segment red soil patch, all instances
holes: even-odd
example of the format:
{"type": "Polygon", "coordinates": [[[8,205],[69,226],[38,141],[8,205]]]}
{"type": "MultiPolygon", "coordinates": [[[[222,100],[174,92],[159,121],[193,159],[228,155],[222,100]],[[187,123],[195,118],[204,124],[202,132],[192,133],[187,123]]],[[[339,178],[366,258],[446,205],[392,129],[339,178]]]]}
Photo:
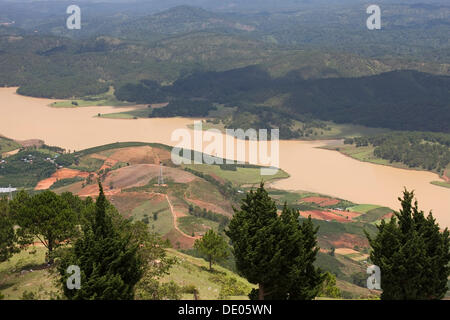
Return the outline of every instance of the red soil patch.
{"type": "Polygon", "coordinates": [[[149,146],[144,146],[140,147],[133,147],[118,149],[107,160],[114,160],[131,164],[158,164],[162,161],[163,162],[167,161],[171,159],[171,155],[169,151],[157,148],[153,148],[149,146]]]}
{"type": "Polygon", "coordinates": [[[193,199],[185,197],[186,200],[203,209],[209,210],[213,212],[221,214],[225,216],[230,217],[232,216],[232,213],[226,211],[222,208],[212,203],[211,203],[197,199],[193,199]]]}
{"type": "MultiPolygon", "coordinates": [[[[99,188],[96,182],[95,184],[89,185],[82,189],[78,194],[78,196],[83,197],[91,197],[96,198],[99,194],[99,188]]],[[[104,190],[104,194],[107,196],[117,195],[117,194],[121,193],[121,189],[110,189],[106,186],[105,185],[103,186],[104,190]]]]}
{"type": "Polygon", "coordinates": [[[187,237],[186,236],[175,229],[172,229],[170,232],[163,236],[163,239],[169,239],[174,249],[189,249],[193,248],[196,239],[187,237]]]}
{"type": "Polygon", "coordinates": [[[99,171],[112,168],[115,164],[116,165],[119,161],[112,159],[107,159],[99,170],[99,171]]]}
{"type": "MultiPolygon", "coordinates": [[[[160,169],[159,165],[149,164],[138,164],[121,168],[108,173],[107,177],[105,180],[104,185],[108,185],[113,184],[114,188],[119,188],[124,189],[134,187],[139,187],[147,185],[153,178],[157,178],[159,175],[160,169]]],[[[170,179],[178,183],[188,183],[198,178],[190,173],[176,168],[164,167],[163,170],[164,179],[170,179]]]]}
{"type": "Polygon", "coordinates": [[[306,202],[315,203],[323,207],[324,206],[329,206],[338,204],[340,201],[336,199],[327,198],[319,197],[307,197],[309,198],[304,198],[299,201],[304,202],[306,202]]]}
{"type": "Polygon", "coordinates": [[[362,215],[362,213],[356,212],[351,212],[336,210],[332,209],[329,211],[333,212],[338,215],[342,215],[344,217],[349,217],[349,219],[353,219],[362,215]]]}
{"type": "Polygon", "coordinates": [[[442,177],[446,182],[450,182],[450,172],[449,170],[445,170],[443,175],[442,177]]]}
{"type": "Polygon", "coordinates": [[[36,147],[38,148],[44,145],[44,141],[43,140],[33,139],[28,139],[30,140],[25,140],[21,141],[17,140],[15,141],[21,145],[21,146],[26,148],[31,147],[36,147]]]}
{"type": "Polygon", "coordinates": [[[306,218],[310,215],[312,219],[325,220],[333,220],[339,222],[351,222],[351,220],[331,212],[318,210],[313,210],[309,211],[301,211],[300,214],[301,216],[306,218]]]}
{"type": "Polygon", "coordinates": [[[107,157],[99,154],[92,154],[88,156],[91,158],[102,160],[104,161],[108,159],[107,157]]]}
{"type": "Polygon", "coordinates": [[[156,205],[163,201],[166,201],[164,195],[156,193],[132,192],[124,192],[126,193],[121,193],[107,196],[108,200],[117,208],[120,213],[126,217],[129,217],[134,209],[142,204],[146,201],[151,201],[151,203],[156,205]]]}
{"type": "Polygon", "coordinates": [[[384,215],[380,218],[381,220],[388,219],[392,218],[394,215],[394,213],[392,212],[384,215]]]}
{"type": "Polygon", "coordinates": [[[337,248],[354,248],[355,246],[362,247],[368,247],[369,245],[368,241],[365,237],[347,233],[343,233],[345,234],[334,235],[324,236],[323,239],[332,245],[337,248]]]}
{"type": "Polygon", "coordinates": [[[45,190],[50,188],[53,184],[59,180],[65,179],[69,179],[77,177],[86,178],[89,176],[89,172],[83,172],[78,170],[66,168],[65,168],[57,170],[50,178],[48,178],[43,180],[39,182],[35,188],[35,190],[45,190]]]}

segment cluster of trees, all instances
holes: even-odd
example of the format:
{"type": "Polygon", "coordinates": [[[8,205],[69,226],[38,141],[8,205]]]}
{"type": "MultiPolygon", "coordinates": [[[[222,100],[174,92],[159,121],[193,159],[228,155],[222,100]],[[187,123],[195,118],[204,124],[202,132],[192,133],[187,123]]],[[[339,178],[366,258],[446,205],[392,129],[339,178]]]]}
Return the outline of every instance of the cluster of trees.
{"type": "Polygon", "coordinates": [[[49,147],[45,145],[41,147],[44,150],[40,150],[35,147],[26,148],[16,154],[4,160],[8,161],[0,166],[0,185],[6,185],[11,184],[15,186],[26,187],[34,187],[38,182],[51,176],[57,169],[57,165],[67,167],[78,162],[78,158],[73,154],[63,152],[65,151],[57,147],[49,147]],[[48,158],[53,158],[46,152],[47,150],[58,153],[58,157],[54,158],[52,163],[46,159],[48,158]]]}
{"type": "Polygon", "coordinates": [[[194,117],[205,117],[209,115],[209,111],[217,109],[212,102],[201,100],[191,100],[175,99],[170,101],[166,107],[152,109],[152,113],[148,115],[151,117],[173,117],[177,116],[194,117]]]}
{"type": "Polygon", "coordinates": [[[167,101],[167,96],[162,87],[156,81],[148,80],[142,80],[137,84],[129,83],[119,87],[116,89],[115,94],[116,98],[122,101],[134,102],[139,103],[163,103],[167,101]]]}
{"type": "MultiPolygon", "coordinates": [[[[207,116],[215,102],[231,107],[238,107],[227,126],[231,128],[280,128],[280,133],[283,138],[296,138],[313,134],[311,127],[301,130],[292,128],[292,119],[301,120],[307,124],[316,123],[311,119],[332,120],[338,123],[349,123],[400,130],[414,130],[440,132],[450,132],[449,93],[450,77],[433,75],[410,70],[388,72],[377,75],[358,78],[334,78],[306,80],[293,73],[281,78],[272,78],[270,74],[261,67],[253,66],[221,72],[198,72],[174,82],[171,86],[149,89],[142,84],[122,86],[117,92],[128,91],[127,96],[134,95],[134,100],[147,95],[152,98],[145,102],[154,102],[153,94],[158,95],[162,90],[168,98],[175,100],[166,107],[154,110],[152,116],[207,116]],[[289,97],[281,101],[277,107],[262,107],[268,99],[282,95],[289,97]],[[412,119],[409,114],[415,115],[412,119]]],[[[323,123],[319,129],[327,128],[323,123]]]]}
{"type": "Polygon", "coordinates": [[[400,162],[412,167],[420,167],[427,170],[434,170],[442,174],[445,169],[450,163],[450,135],[445,133],[423,132],[395,132],[379,135],[346,139],[343,143],[350,144],[354,144],[358,147],[371,145],[375,146],[374,153],[375,156],[394,162],[400,162]]]}
{"type": "Polygon", "coordinates": [[[318,268],[314,264],[319,249],[317,245],[317,234],[318,228],[314,227],[311,217],[302,221],[297,211],[284,206],[282,213],[278,216],[275,201],[271,199],[262,183],[257,190],[249,192],[243,201],[240,210],[235,210],[235,214],[226,233],[231,240],[238,271],[252,283],[258,284],[259,288],[251,292],[250,298],[254,299],[309,300],[315,298],[320,292],[326,275],[318,268]]]}
{"type": "Polygon", "coordinates": [[[56,170],[56,165],[46,160],[48,154],[32,150],[24,150],[6,159],[7,163],[0,165],[0,185],[7,185],[11,184],[16,186],[33,187],[41,180],[50,177],[56,170]]]}
{"type": "Polygon", "coordinates": [[[99,182],[100,192],[95,202],[90,198],[83,200],[69,193],[58,195],[50,191],[45,191],[32,196],[24,191],[19,192],[11,202],[3,198],[0,202],[0,261],[8,260],[14,253],[38,239],[47,249],[46,261],[59,275],[59,282],[64,299],[106,299],[110,300],[121,299],[134,299],[137,291],[142,295],[159,295],[154,292],[147,292],[147,290],[158,290],[160,286],[154,285],[159,277],[167,273],[174,260],[167,257],[165,249],[168,244],[156,235],[148,232],[148,227],[141,222],[132,222],[123,218],[107,200],[99,182]],[[80,267],[81,288],[73,291],[67,287],[67,280],[71,275],[66,270],[73,265],[80,267]]]}
{"type": "Polygon", "coordinates": [[[418,203],[414,200],[414,193],[404,190],[403,198],[399,198],[402,207],[389,222],[383,220],[378,227],[378,232],[375,237],[367,236],[372,249],[370,256],[371,261],[381,269],[381,275],[382,299],[391,300],[419,300],[442,299],[448,290],[447,280],[450,275],[450,231],[446,228],[442,233],[431,212],[427,217],[418,207],[418,203]]]}
{"type": "Polygon", "coordinates": [[[230,181],[227,181],[223,184],[211,176],[202,172],[189,168],[184,168],[184,170],[193,174],[211,183],[216,186],[221,194],[226,197],[235,200],[238,198],[238,189],[234,187],[230,181]]]}
{"type": "Polygon", "coordinates": [[[201,209],[200,207],[191,205],[190,203],[189,208],[189,214],[193,215],[197,217],[204,218],[212,221],[219,222],[219,230],[224,230],[225,228],[229,223],[230,219],[227,217],[223,215],[213,212],[210,210],[206,210],[206,208],[201,209]]]}

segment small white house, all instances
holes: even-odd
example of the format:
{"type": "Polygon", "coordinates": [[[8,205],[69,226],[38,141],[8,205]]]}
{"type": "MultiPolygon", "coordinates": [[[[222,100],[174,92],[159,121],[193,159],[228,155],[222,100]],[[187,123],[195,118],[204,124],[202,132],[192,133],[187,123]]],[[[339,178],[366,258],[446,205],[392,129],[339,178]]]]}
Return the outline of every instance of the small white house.
{"type": "Polygon", "coordinates": [[[0,188],[0,194],[3,193],[8,193],[17,191],[17,188],[13,188],[10,187],[6,188],[0,188]]]}

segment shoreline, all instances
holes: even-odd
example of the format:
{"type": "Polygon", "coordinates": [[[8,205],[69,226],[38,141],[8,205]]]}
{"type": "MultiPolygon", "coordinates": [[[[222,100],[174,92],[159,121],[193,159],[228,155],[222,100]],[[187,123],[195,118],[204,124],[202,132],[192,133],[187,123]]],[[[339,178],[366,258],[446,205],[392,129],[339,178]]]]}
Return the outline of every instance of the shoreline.
{"type": "MultiPolygon", "coordinates": [[[[347,154],[339,150],[334,149],[332,148],[328,148],[325,146],[321,147],[317,147],[326,150],[333,151],[337,152],[349,158],[360,162],[369,163],[375,165],[385,166],[388,167],[404,170],[420,172],[425,172],[434,174],[441,180],[446,183],[450,183],[450,179],[440,175],[437,172],[419,168],[412,168],[405,166],[407,165],[401,166],[393,165],[378,163],[366,160],[362,160],[347,154]]],[[[377,159],[384,160],[386,159],[379,158],[377,159]]]]}

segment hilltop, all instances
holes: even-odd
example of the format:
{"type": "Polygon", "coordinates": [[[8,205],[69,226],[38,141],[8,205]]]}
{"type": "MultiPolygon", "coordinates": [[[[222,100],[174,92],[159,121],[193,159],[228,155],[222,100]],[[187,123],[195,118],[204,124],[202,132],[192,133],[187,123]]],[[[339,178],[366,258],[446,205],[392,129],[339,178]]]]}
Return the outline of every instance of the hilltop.
{"type": "MultiPolygon", "coordinates": [[[[25,187],[33,193],[50,188],[57,193],[70,192],[81,197],[96,197],[98,193],[97,178],[102,181],[108,199],[124,217],[147,224],[150,230],[158,233],[173,244],[172,254],[177,255],[179,250],[194,256],[199,256],[192,248],[194,241],[199,238],[210,228],[222,234],[233,214],[233,206],[238,207],[242,197],[262,180],[259,167],[246,165],[192,165],[174,166],[170,160],[170,148],[165,145],[131,142],[106,145],[66,154],[62,149],[45,146],[24,148],[15,155],[4,158],[7,165],[18,159],[15,169],[21,172],[28,170],[33,173],[21,178],[11,170],[9,174],[1,174],[1,184],[10,183],[17,187],[25,187]],[[159,163],[163,163],[164,185],[158,185],[159,163]],[[27,161],[20,160],[25,156],[27,161]]],[[[391,216],[393,211],[379,206],[359,205],[351,202],[305,191],[288,192],[269,188],[269,194],[276,201],[279,211],[285,203],[299,210],[302,217],[312,216],[315,225],[319,226],[318,242],[321,249],[317,262],[320,267],[337,275],[338,285],[342,290],[343,297],[356,298],[371,294],[364,288],[365,268],[368,257],[368,243],[363,231],[375,232],[374,224],[391,216]]],[[[200,279],[206,278],[206,284],[201,280],[196,284],[221,290],[218,285],[224,279],[211,279],[200,266],[207,263],[192,257],[182,256],[188,263],[175,266],[175,270],[167,280],[174,279],[182,282],[180,273],[188,273],[193,282],[198,270],[200,279]]],[[[229,271],[236,271],[233,257],[222,263],[229,271]]],[[[271,180],[286,178],[287,174],[280,170],[277,175],[265,181],[270,187],[271,180]]],[[[218,295],[219,292],[201,289],[200,296],[218,295]]],[[[20,254],[23,263],[33,263],[27,259],[28,255],[20,254]]]]}

